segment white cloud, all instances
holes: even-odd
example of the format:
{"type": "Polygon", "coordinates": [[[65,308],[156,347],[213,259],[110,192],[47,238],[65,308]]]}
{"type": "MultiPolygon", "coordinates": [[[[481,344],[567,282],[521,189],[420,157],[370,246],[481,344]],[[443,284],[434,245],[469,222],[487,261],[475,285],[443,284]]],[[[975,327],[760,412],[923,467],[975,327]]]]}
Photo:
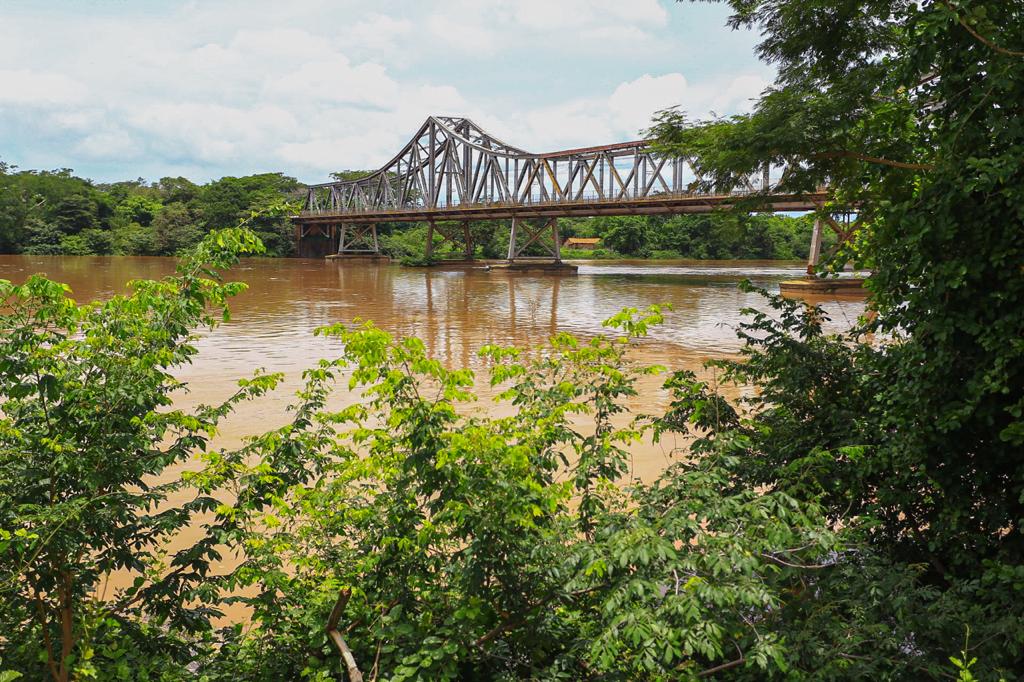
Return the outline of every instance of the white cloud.
{"type": "Polygon", "coordinates": [[[387,108],[399,98],[400,85],[389,77],[385,68],[379,64],[365,63],[353,66],[345,56],[338,54],[328,58],[304,63],[295,70],[273,77],[264,84],[263,94],[275,101],[288,101],[292,102],[350,104],[382,108],[387,108]]]}
{"type": "Polygon", "coordinates": [[[492,54],[498,50],[502,42],[495,28],[486,22],[477,22],[467,21],[459,17],[454,17],[447,14],[436,14],[428,17],[425,24],[432,41],[444,50],[478,55],[485,54],[492,54]]]}
{"type": "Polygon", "coordinates": [[[344,50],[365,50],[373,52],[397,51],[404,47],[397,42],[403,38],[416,39],[414,33],[415,25],[410,21],[403,18],[395,18],[384,15],[371,15],[364,19],[342,27],[338,45],[344,50]]]}
{"type": "Polygon", "coordinates": [[[191,153],[201,160],[213,162],[226,159],[244,159],[250,156],[252,150],[261,148],[267,141],[292,134],[298,129],[297,121],[289,111],[275,106],[259,106],[247,108],[193,102],[179,103],[155,103],[125,112],[126,123],[159,145],[164,153],[179,155],[183,152],[191,153]]]}
{"type": "Polygon", "coordinates": [[[635,80],[619,85],[609,99],[608,108],[620,128],[638,130],[649,126],[653,113],[677,105],[692,118],[703,118],[730,113],[743,113],[750,109],[751,103],[768,85],[767,81],[759,75],[743,74],[735,76],[726,81],[691,86],[683,73],[671,73],[660,76],[646,74],[635,80]]]}
{"type": "Polygon", "coordinates": [[[620,84],[606,95],[565,101],[553,106],[539,107],[514,118],[494,117],[486,119],[494,128],[490,132],[510,143],[537,152],[637,139],[643,130],[649,127],[654,112],[678,105],[693,118],[708,118],[714,113],[740,112],[749,108],[749,100],[757,96],[768,83],[757,75],[739,75],[725,82],[708,85],[692,86],[682,73],[669,73],[655,76],[648,74],[620,84]]]}
{"type": "Polygon", "coordinates": [[[619,0],[560,0],[556,2],[549,0],[516,0],[512,3],[515,8],[514,15],[519,23],[530,28],[545,31],[586,28],[603,25],[610,27],[618,25],[663,26],[667,20],[667,13],[657,0],[632,0],[626,3],[619,0]]]}
{"type": "Polygon", "coordinates": [[[726,83],[707,84],[693,89],[696,96],[706,103],[704,110],[692,110],[705,116],[713,113],[720,116],[732,113],[746,113],[752,110],[753,102],[770,84],[764,77],[754,74],[742,74],[732,78],[726,83]]]}
{"type": "Polygon", "coordinates": [[[75,151],[89,158],[96,159],[135,159],[141,155],[143,148],[138,140],[122,129],[111,129],[89,134],[80,141],[75,147],[75,151]]]}
{"type": "Polygon", "coordinates": [[[393,155],[428,114],[468,115],[510,144],[541,151],[634,139],[656,110],[678,103],[694,115],[740,111],[767,83],[757,71],[741,70],[711,82],[694,80],[705,72],[679,67],[626,69],[620,63],[643,59],[670,39],[668,0],[493,0],[447,0],[418,4],[381,0],[370,11],[358,0],[296,0],[289,4],[260,0],[162,4],[160,12],[76,13],[65,18],[52,11],[22,12],[0,25],[0,138],[5,156],[23,165],[72,166],[88,174],[90,165],[131,178],[145,172],[156,178],[174,169],[201,169],[197,181],[225,173],[240,174],[274,167],[308,180],[323,179],[332,169],[377,167],[393,155]],[[5,127],[20,133],[13,142],[5,127]]]}
{"type": "Polygon", "coordinates": [[[17,70],[0,70],[0,104],[39,106],[50,106],[76,103],[84,98],[87,90],[82,84],[64,74],[26,69],[17,70]]]}
{"type": "Polygon", "coordinates": [[[620,84],[608,99],[608,107],[619,128],[630,130],[635,134],[649,123],[653,112],[681,103],[687,98],[689,87],[686,77],[679,73],[672,73],[656,77],[646,74],[635,80],[620,84]]]}

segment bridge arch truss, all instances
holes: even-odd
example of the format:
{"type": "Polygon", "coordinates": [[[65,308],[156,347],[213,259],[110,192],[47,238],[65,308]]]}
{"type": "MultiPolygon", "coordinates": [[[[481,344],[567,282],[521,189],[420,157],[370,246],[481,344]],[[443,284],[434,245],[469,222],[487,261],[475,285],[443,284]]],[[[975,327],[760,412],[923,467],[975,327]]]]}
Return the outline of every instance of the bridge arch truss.
{"type": "Polygon", "coordinates": [[[469,118],[432,116],[423,123],[405,146],[381,168],[359,179],[308,185],[303,210],[294,218],[298,236],[319,230],[333,234],[343,224],[412,221],[449,221],[555,219],[559,217],[664,213],[703,213],[736,203],[739,199],[756,195],[763,210],[782,211],[816,210],[827,200],[824,190],[807,195],[793,195],[776,192],[786,168],[766,166],[758,173],[741,179],[737,186],[724,192],[710,193],[699,191],[701,177],[692,159],[660,155],[648,140],[642,140],[544,153],[533,153],[511,145],[489,134],[469,118]]]}

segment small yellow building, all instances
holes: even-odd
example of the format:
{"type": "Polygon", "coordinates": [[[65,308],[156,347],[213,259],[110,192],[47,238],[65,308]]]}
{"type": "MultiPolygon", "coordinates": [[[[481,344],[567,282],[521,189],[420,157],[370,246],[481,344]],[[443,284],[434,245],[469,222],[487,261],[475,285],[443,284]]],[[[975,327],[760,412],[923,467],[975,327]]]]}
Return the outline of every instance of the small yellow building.
{"type": "Polygon", "coordinates": [[[563,248],[581,250],[594,250],[600,246],[600,238],[589,238],[571,237],[566,239],[562,245],[563,248]]]}

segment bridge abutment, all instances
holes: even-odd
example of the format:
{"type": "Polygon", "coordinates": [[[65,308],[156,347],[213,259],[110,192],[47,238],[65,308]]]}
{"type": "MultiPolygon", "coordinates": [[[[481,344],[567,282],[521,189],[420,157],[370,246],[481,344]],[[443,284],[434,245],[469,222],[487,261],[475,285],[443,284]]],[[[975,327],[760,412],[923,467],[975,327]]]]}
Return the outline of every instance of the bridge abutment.
{"type": "Polygon", "coordinates": [[[295,224],[296,246],[296,255],[300,258],[323,258],[333,253],[335,226],[312,223],[297,223],[295,224]]]}

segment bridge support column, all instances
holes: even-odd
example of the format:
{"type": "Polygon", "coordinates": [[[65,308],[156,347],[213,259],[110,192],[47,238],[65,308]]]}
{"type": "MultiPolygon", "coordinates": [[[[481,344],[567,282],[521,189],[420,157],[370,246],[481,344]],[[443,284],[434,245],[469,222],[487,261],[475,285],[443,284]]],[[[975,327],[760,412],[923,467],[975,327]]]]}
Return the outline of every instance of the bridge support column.
{"type": "Polygon", "coordinates": [[[433,253],[433,238],[435,229],[435,225],[434,221],[429,221],[428,224],[425,249],[425,256],[428,261],[431,260],[433,253]]]}
{"type": "Polygon", "coordinates": [[[518,219],[513,216],[511,220],[510,239],[507,257],[508,262],[513,262],[517,254],[516,249],[516,239],[517,235],[518,219]]]}
{"type": "Polygon", "coordinates": [[[860,219],[853,220],[850,213],[843,214],[838,221],[829,213],[823,213],[816,216],[812,233],[807,268],[807,276],[798,280],[784,281],[780,283],[780,292],[785,296],[795,297],[810,296],[845,296],[863,298],[867,293],[863,286],[865,280],[860,277],[818,277],[817,268],[821,259],[822,231],[827,224],[837,235],[837,242],[828,253],[823,256],[827,259],[832,259],[838,250],[852,239],[860,224],[860,219]]]}
{"type": "MultiPolygon", "coordinates": [[[[376,223],[371,223],[359,226],[353,226],[343,223],[338,226],[337,233],[337,256],[352,256],[356,255],[369,256],[380,256],[380,251],[376,223]]],[[[333,242],[335,229],[332,225],[331,238],[333,242]]]]}
{"type": "Polygon", "coordinates": [[[507,261],[512,262],[522,255],[524,251],[535,243],[540,246],[551,255],[556,263],[561,263],[560,246],[560,241],[557,218],[545,219],[540,226],[533,228],[525,221],[522,226],[527,238],[522,245],[518,244],[517,239],[520,225],[517,218],[513,217],[512,223],[507,261]],[[542,238],[550,234],[551,241],[550,245],[542,238]]]}
{"type": "Polygon", "coordinates": [[[464,245],[465,249],[464,252],[466,260],[474,260],[474,246],[469,222],[465,220],[462,224],[463,229],[464,245]]]}
{"type": "Polygon", "coordinates": [[[807,274],[811,276],[815,275],[817,266],[820,258],[821,242],[822,222],[820,218],[816,218],[814,224],[811,237],[811,242],[809,252],[807,268],[807,274]]]}
{"type": "Polygon", "coordinates": [[[555,263],[561,263],[561,255],[560,251],[561,241],[558,226],[558,219],[556,218],[551,220],[553,242],[554,248],[555,263]]]}

